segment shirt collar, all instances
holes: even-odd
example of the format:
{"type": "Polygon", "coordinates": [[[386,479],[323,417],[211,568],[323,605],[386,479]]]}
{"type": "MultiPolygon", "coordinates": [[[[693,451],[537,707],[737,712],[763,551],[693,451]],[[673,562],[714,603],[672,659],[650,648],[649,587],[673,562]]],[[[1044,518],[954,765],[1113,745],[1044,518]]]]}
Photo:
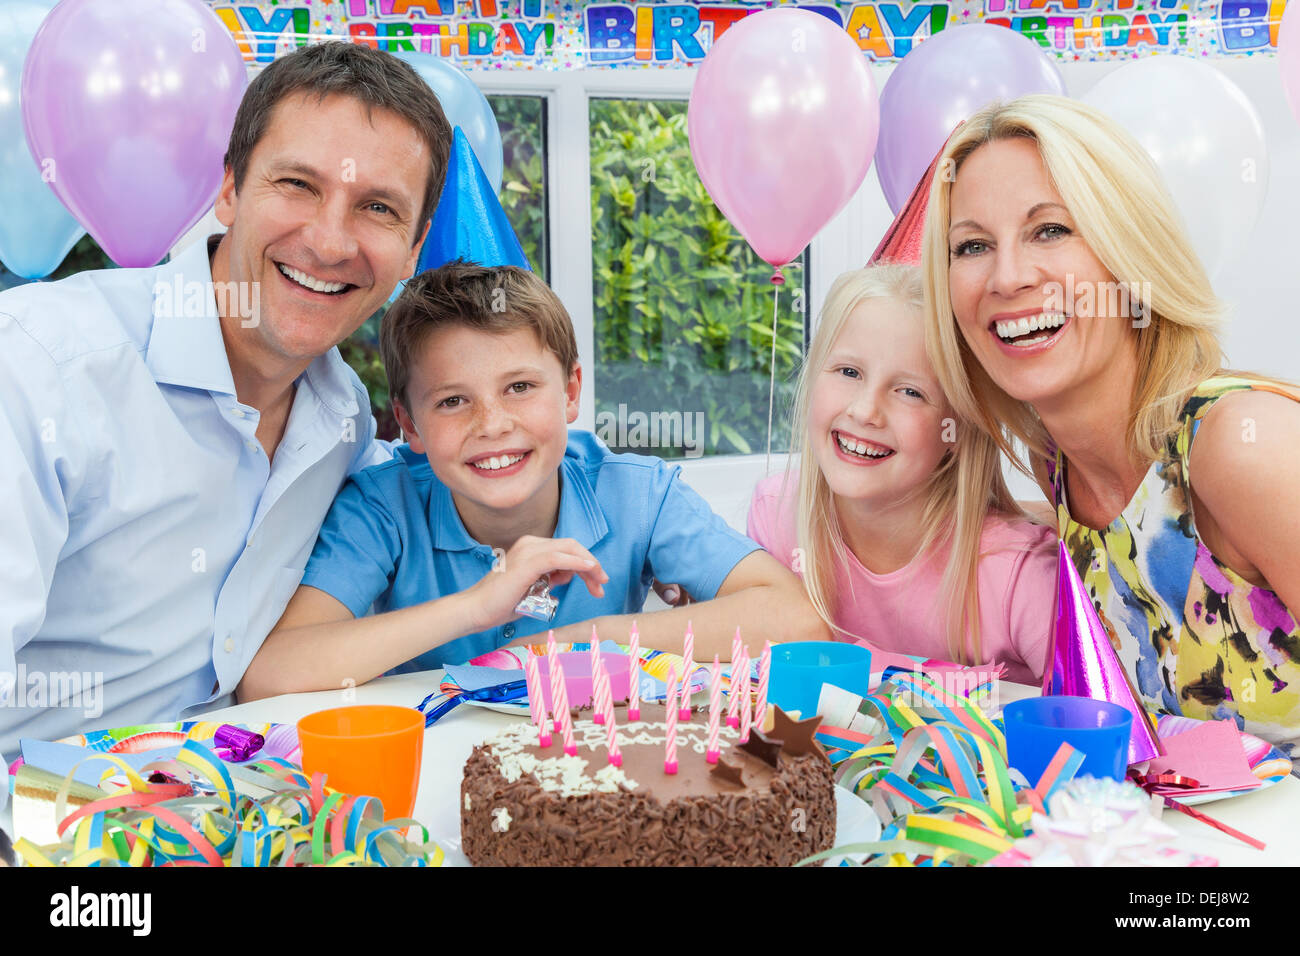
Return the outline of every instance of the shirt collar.
{"type": "Polygon", "coordinates": [[[220,235],[197,241],[177,256],[153,270],[152,327],[145,360],[157,382],[234,395],[235,389],[221,332],[212,282],[209,248],[220,235]]]}
{"type": "MultiPolygon", "coordinates": [[[[236,394],[220,325],[211,271],[211,257],[223,235],[216,234],[195,242],[175,258],[154,270],[153,324],[145,359],[157,382],[206,390],[232,396],[236,394]]],[[[342,418],[360,413],[353,374],[336,347],[313,360],[295,384],[306,380],[321,404],[342,418]]]]}
{"type": "MultiPolygon", "coordinates": [[[[560,478],[559,514],[554,538],[572,538],[589,550],[609,533],[609,526],[580,460],[571,441],[559,470],[560,478]]],[[[466,551],[484,546],[469,535],[457,511],[449,489],[434,476],[430,497],[428,518],[435,550],[466,551]]],[[[403,446],[401,453],[409,464],[424,458],[403,446]]]]}

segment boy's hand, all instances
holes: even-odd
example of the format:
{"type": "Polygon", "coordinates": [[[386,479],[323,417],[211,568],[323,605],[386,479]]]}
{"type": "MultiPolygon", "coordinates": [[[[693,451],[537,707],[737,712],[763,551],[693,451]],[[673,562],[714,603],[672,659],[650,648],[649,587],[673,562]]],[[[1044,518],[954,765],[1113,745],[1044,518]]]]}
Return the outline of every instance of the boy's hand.
{"type": "Polygon", "coordinates": [[[515,607],[536,580],[544,575],[549,575],[552,587],[563,585],[578,575],[594,598],[604,596],[603,585],[609,578],[589,551],[573,539],[557,539],[522,536],[480,581],[465,593],[474,600],[475,631],[485,630],[516,618],[515,607]]]}

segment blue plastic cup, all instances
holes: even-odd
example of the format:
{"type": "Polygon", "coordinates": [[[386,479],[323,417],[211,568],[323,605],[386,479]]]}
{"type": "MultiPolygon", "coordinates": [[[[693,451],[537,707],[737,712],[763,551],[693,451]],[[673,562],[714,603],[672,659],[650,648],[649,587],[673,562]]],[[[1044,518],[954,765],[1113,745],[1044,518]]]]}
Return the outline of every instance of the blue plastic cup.
{"type": "Polygon", "coordinates": [[[769,691],[769,701],[787,712],[798,711],[804,719],[816,715],[822,684],[830,684],[857,695],[866,696],[869,691],[871,652],[865,647],[853,643],[831,642],[800,642],[780,644],[772,646],[769,691]]]}
{"type": "Polygon", "coordinates": [[[1046,696],[1015,701],[1005,706],[1004,716],[1009,766],[1019,769],[1031,786],[1036,785],[1063,742],[1067,743],[1086,756],[1076,776],[1088,775],[1123,780],[1125,776],[1132,721],[1132,713],[1119,705],[1089,698],[1066,696],[1046,696]]]}

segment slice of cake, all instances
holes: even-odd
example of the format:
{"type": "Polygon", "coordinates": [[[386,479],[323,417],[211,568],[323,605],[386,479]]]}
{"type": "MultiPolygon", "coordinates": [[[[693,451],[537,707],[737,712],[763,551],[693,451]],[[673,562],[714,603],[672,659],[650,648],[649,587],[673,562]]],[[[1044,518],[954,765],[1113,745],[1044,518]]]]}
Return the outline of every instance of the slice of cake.
{"type": "Polygon", "coordinates": [[[549,748],[538,748],[536,727],[522,721],[477,746],[466,764],[461,789],[463,851],[475,865],[631,866],[789,865],[834,845],[836,810],[830,763],[812,736],[818,720],[795,722],[776,709],[773,729],[766,735],[751,731],[749,743],[738,746],[739,730],[721,727],[719,760],[715,765],[706,762],[707,722],[703,713],[676,725],[678,772],[665,774],[666,713],[662,704],[644,704],[639,721],[618,725],[621,767],[608,763],[606,728],[587,718],[574,720],[575,756],[565,756],[558,734],[549,748]]]}

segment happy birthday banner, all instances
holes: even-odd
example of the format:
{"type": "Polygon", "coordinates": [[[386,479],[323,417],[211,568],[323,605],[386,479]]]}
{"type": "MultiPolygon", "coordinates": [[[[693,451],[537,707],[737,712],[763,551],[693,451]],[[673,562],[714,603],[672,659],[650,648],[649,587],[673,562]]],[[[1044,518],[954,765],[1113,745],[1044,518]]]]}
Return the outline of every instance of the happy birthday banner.
{"type": "MultiPolygon", "coordinates": [[[[741,18],[771,7],[788,5],[779,0],[753,4],[708,2],[617,3],[544,0],[362,0],[237,3],[226,0],[207,1],[238,42],[247,61],[256,66],[303,45],[327,39],[346,39],[388,51],[416,51],[445,57],[466,68],[567,70],[585,68],[678,68],[699,65],[716,39],[741,18]]],[[[1275,52],[1278,29],[1287,0],[957,0],[947,3],[884,2],[799,4],[844,28],[871,61],[894,62],[925,38],[952,25],[981,22],[999,25],[1023,34],[1062,62],[1111,60],[1174,52],[1207,57],[1241,56],[1275,52]]]]}

